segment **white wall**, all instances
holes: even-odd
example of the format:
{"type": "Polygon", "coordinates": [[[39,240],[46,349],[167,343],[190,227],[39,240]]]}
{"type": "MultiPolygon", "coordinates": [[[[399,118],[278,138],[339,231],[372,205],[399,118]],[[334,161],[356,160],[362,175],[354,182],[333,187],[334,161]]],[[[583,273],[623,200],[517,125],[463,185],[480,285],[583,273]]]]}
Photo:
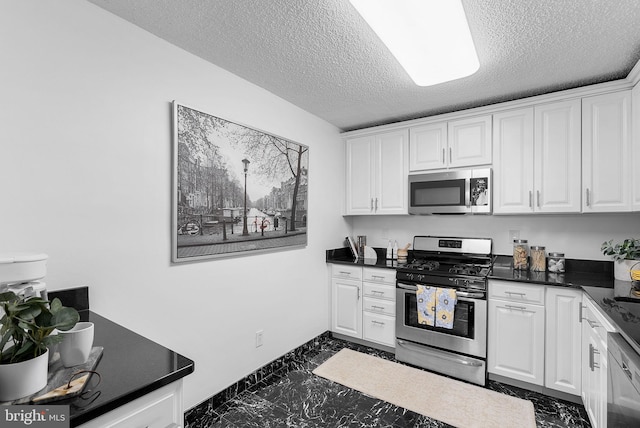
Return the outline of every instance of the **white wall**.
{"type": "Polygon", "coordinates": [[[175,47],[89,3],[79,0],[54,1],[4,0],[0,4],[0,130],[0,194],[2,198],[0,252],[37,251],[49,254],[47,283],[50,290],[88,284],[92,310],[195,360],[197,369],[185,382],[185,407],[190,408],[250,372],[328,329],[328,284],[324,249],[342,246],[342,238],[348,234],[348,222],[340,216],[342,199],[335,197],[335,190],[344,188],[342,174],[334,173],[343,169],[343,147],[336,128],[254,85],[175,47]],[[212,114],[255,127],[310,146],[309,231],[307,248],[267,254],[176,265],[170,264],[171,226],[171,103],[174,99],[212,114]],[[254,348],[255,331],[264,329],[264,347],[254,348]]]}
{"type": "Polygon", "coordinates": [[[520,239],[528,239],[530,245],[538,245],[545,246],[547,252],[564,252],[567,258],[598,260],[612,260],[600,252],[601,243],[610,239],[618,241],[631,237],[640,238],[640,213],[618,214],[550,215],[493,216],[479,215],[449,216],[437,215],[425,216],[353,217],[353,235],[367,235],[367,245],[386,248],[388,239],[397,239],[400,246],[412,242],[414,235],[432,235],[470,237],[488,237],[493,239],[494,253],[508,255],[512,254],[512,243],[509,238],[509,230],[520,230],[520,239]]]}

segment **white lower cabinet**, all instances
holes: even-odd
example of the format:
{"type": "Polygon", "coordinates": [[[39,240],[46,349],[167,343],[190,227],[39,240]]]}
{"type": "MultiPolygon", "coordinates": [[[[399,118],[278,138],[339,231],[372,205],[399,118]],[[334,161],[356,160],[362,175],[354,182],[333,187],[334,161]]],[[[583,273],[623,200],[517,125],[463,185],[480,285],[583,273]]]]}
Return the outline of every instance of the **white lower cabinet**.
{"type": "Polygon", "coordinates": [[[132,428],[136,427],[157,428],[178,428],[183,426],[184,420],[184,412],[182,400],[183,380],[178,380],[118,408],[81,425],[80,428],[132,428]]]}
{"type": "Polygon", "coordinates": [[[544,385],[544,348],[545,326],[545,309],[542,302],[528,303],[532,296],[539,294],[539,288],[544,286],[505,282],[501,281],[491,281],[488,308],[488,353],[487,360],[488,372],[510,378],[537,385],[544,385]],[[491,285],[499,289],[506,297],[496,298],[492,296],[491,285]]]}
{"type": "Polygon", "coordinates": [[[608,371],[607,334],[615,330],[599,311],[594,303],[585,295],[583,300],[582,345],[582,400],[593,428],[603,428],[607,426],[607,381],[608,371]]]}
{"type": "Polygon", "coordinates": [[[395,270],[341,265],[332,265],[332,331],[339,334],[369,341],[391,347],[395,347],[395,270]]]}
{"type": "Polygon", "coordinates": [[[573,395],[579,396],[582,387],[581,380],[581,339],[580,307],[582,299],[582,291],[578,289],[506,281],[493,280],[489,281],[489,313],[488,372],[494,374],[573,395]]]}
{"type": "Polygon", "coordinates": [[[363,339],[385,345],[391,347],[395,347],[395,270],[387,269],[363,268],[363,284],[365,300],[363,308],[363,339]]]}
{"type": "Polygon", "coordinates": [[[578,289],[550,286],[546,289],[546,301],[545,305],[546,315],[545,360],[545,386],[552,389],[578,396],[581,392],[581,331],[582,327],[581,318],[582,291],[578,289]]]}
{"type": "Polygon", "coordinates": [[[362,306],[361,289],[362,285],[361,281],[340,279],[341,278],[332,278],[332,331],[349,336],[360,338],[362,337],[362,306]]]}

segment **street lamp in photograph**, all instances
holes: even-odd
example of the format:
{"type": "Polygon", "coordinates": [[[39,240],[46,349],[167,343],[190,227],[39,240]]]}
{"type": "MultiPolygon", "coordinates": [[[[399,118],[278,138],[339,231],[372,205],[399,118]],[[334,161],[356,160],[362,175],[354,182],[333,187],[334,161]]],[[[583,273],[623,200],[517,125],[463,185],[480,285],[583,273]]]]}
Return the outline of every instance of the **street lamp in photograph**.
{"type": "Polygon", "coordinates": [[[242,236],[249,236],[247,225],[247,176],[248,166],[250,162],[247,158],[242,160],[244,167],[244,179],[245,177],[244,186],[244,200],[243,223],[243,231],[242,236]]]}

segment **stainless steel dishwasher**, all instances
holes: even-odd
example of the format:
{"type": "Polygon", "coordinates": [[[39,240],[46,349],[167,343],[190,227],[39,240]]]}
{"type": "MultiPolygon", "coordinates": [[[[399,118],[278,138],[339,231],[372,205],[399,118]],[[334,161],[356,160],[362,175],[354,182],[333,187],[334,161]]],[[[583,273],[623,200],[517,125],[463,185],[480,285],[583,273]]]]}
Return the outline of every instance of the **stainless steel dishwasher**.
{"type": "Polygon", "coordinates": [[[608,343],[609,365],[607,392],[609,396],[607,400],[607,426],[616,428],[640,426],[640,356],[626,341],[619,333],[608,333],[608,343]]]}

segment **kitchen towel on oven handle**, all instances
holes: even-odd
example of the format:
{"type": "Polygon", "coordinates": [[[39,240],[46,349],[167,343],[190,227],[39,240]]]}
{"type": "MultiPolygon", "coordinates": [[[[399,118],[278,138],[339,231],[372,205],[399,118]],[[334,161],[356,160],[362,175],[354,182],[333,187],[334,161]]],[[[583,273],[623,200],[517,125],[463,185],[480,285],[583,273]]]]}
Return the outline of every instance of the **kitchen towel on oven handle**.
{"type": "Polygon", "coordinates": [[[436,298],[436,287],[432,287],[420,285],[417,285],[416,295],[418,323],[423,325],[434,326],[435,322],[436,298]]]}
{"type": "Polygon", "coordinates": [[[456,290],[452,288],[437,288],[436,295],[436,303],[435,326],[447,329],[453,329],[455,306],[457,302],[457,297],[456,290]]]}

